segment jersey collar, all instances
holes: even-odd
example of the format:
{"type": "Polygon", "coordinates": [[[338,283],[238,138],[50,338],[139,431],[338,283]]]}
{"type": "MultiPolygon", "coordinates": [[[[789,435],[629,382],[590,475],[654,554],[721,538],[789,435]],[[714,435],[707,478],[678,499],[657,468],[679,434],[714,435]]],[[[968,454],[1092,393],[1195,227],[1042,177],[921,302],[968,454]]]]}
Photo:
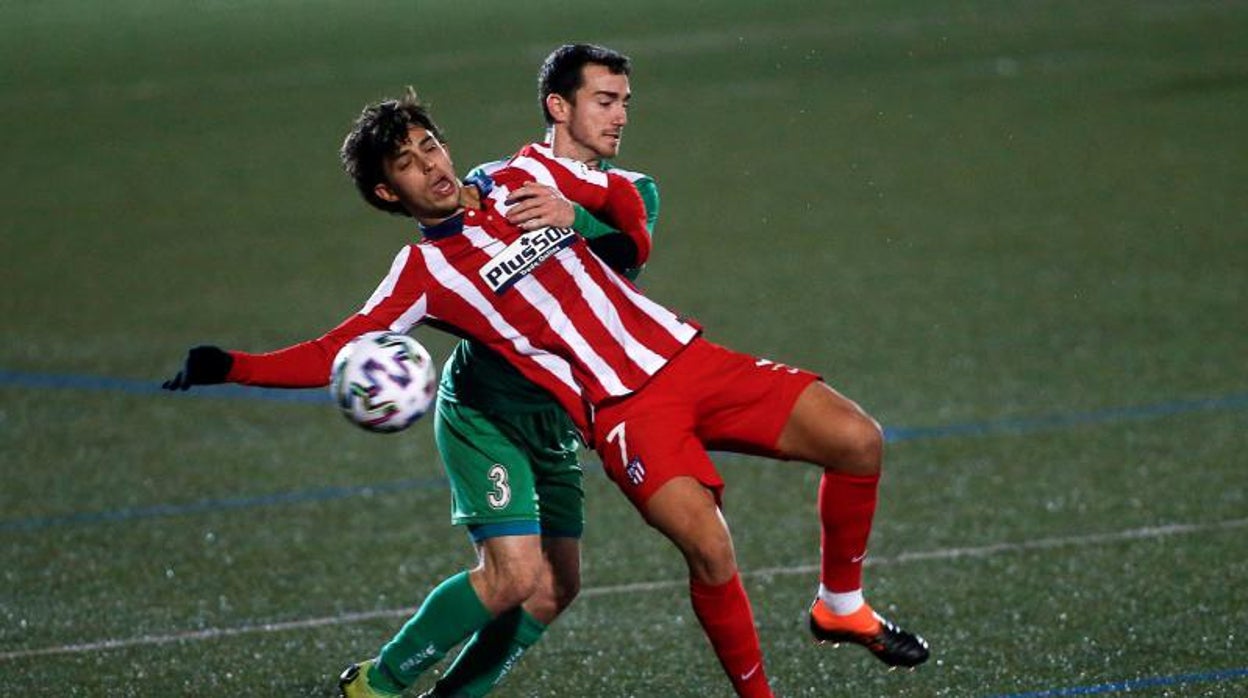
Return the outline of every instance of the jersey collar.
{"type": "Polygon", "coordinates": [[[431,240],[438,240],[462,233],[464,222],[464,211],[460,212],[445,220],[436,224],[427,226],[423,224],[419,225],[422,237],[431,240]]]}

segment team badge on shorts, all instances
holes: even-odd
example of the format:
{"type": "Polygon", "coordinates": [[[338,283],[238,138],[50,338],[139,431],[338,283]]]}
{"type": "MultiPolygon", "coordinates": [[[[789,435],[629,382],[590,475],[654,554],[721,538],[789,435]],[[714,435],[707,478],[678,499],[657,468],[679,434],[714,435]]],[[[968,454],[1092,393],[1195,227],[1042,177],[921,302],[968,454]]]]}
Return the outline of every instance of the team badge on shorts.
{"type": "Polygon", "coordinates": [[[633,485],[637,486],[641,485],[645,478],[646,472],[645,468],[639,457],[635,456],[629,460],[624,469],[626,476],[633,485]]]}

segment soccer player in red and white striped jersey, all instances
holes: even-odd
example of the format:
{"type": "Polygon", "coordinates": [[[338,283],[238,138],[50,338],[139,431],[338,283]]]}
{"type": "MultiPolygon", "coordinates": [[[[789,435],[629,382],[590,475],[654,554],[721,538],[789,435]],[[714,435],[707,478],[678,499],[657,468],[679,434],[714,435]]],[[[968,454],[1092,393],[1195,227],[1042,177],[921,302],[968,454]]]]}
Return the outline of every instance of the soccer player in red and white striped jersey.
{"type": "Polygon", "coordinates": [[[711,448],[809,462],[824,469],[819,492],[822,562],[818,595],[810,609],[810,629],[820,641],[860,643],[890,666],[916,666],[928,658],[927,642],[879,617],[863,599],[861,572],[875,507],[882,454],[881,429],[865,412],[809,372],[728,350],[702,338],[699,326],[645,297],[599,258],[584,239],[565,229],[515,227],[502,215],[512,203],[529,195],[530,181],[556,187],[571,200],[609,217],[626,236],[626,249],[598,250],[602,254],[630,254],[632,265],[644,264],[649,248],[644,207],[628,180],[556,158],[543,146],[528,146],[495,174],[488,193],[460,184],[434,123],[413,97],[367,107],[344,145],[344,163],[364,198],[376,207],[416,218],[423,238],[400,251],[384,280],[358,313],[318,339],[262,355],[199,346],[189,354],[183,371],[165,385],[171,389],[222,381],[278,387],[309,387],[327,384],[332,356],[351,338],[371,330],[405,331],[426,322],[485,343],[531,380],[549,391],[566,409],[603,460],[606,472],[650,524],[672,540],[687,560],[694,610],[738,696],[771,696],[750,606],[738,573],[730,535],[719,508],[723,482],[706,452],[711,448]]]}
{"type": "MultiPolygon", "coordinates": [[[[435,204],[449,206],[450,216],[422,226],[422,240],[401,249],[384,279],[359,312],[320,338],[265,355],[235,352],[230,381],[276,387],[304,387],[325,384],[331,360],[344,343],[364,332],[379,330],[406,332],[421,323],[434,322],[481,341],[558,399],[587,436],[590,407],[635,392],[700,332],[698,327],[641,294],[628,280],[611,270],[572,229],[544,228],[528,232],[508,223],[504,215],[510,197],[531,181],[559,188],[567,197],[591,209],[607,211],[634,243],[637,264],[645,263],[650,243],[640,199],[629,180],[570,161],[556,161],[544,145],[530,145],[521,150],[506,168],[493,175],[493,190],[473,208],[459,209],[460,192],[472,196],[476,190],[461,188],[452,171],[433,164],[421,178],[435,178],[430,190],[444,196],[435,204]]],[[[397,175],[425,168],[430,153],[445,152],[435,135],[427,131],[401,151],[393,166],[397,175]]]]}

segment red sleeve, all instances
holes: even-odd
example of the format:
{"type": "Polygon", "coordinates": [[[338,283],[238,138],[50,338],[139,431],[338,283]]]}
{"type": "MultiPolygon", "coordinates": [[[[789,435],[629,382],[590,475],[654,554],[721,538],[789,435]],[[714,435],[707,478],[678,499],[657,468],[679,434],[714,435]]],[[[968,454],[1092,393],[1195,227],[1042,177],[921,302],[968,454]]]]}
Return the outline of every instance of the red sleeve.
{"type": "Polygon", "coordinates": [[[580,163],[550,157],[531,145],[521,150],[508,164],[491,176],[498,183],[514,190],[525,182],[539,180],[516,162],[522,158],[536,163],[550,175],[556,188],[566,197],[597,216],[604,219],[630,238],[637,248],[636,266],[642,266],[647,260],[651,249],[648,216],[644,203],[632,182],[619,175],[594,171],[592,175],[577,172],[570,168],[580,167],[587,173],[588,168],[580,163]],[[601,183],[605,176],[605,185],[601,183]]]}
{"type": "Polygon", "coordinates": [[[414,245],[408,245],[397,254],[388,273],[360,312],[317,339],[303,342],[271,352],[259,354],[231,351],[234,361],[226,380],[247,385],[283,388],[300,388],[324,386],[328,384],[333,360],[343,345],[361,334],[372,331],[394,331],[405,332],[412,326],[429,319],[423,311],[425,280],[423,258],[414,245]]]}
{"type": "Polygon", "coordinates": [[[369,315],[356,314],[316,340],[306,341],[275,351],[259,354],[236,351],[230,351],[234,361],[226,381],[255,386],[282,388],[308,388],[329,385],[332,361],[342,346],[357,336],[366,332],[388,329],[369,315]]]}
{"type": "Polygon", "coordinates": [[[616,223],[616,227],[628,236],[637,247],[637,257],[634,266],[641,266],[645,264],[651,251],[651,241],[648,223],[648,215],[643,201],[634,185],[626,178],[608,172],[608,184],[606,200],[603,211],[610,220],[616,223]]]}

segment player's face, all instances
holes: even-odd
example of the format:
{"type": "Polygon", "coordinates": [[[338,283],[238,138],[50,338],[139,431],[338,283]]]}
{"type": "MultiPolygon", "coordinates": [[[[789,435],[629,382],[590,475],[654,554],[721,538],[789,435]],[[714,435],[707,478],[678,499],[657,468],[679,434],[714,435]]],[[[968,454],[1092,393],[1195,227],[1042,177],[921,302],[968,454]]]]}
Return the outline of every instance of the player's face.
{"type": "Polygon", "coordinates": [[[619,151],[623,130],[628,120],[628,105],[631,95],[628,76],[611,74],[607,67],[595,64],[588,64],[582,69],[583,85],[576,91],[573,102],[567,104],[566,130],[570,140],[569,145],[578,152],[566,155],[585,162],[617,157],[619,151]]]}
{"type": "Polygon", "coordinates": [[[376,193],[383,200],[400,203],[419,222],[427,224],[437,223],[459,211],[461,184],[456,176],[449,154],[442,143],[432,134],[419,125],[409,128],[409,136],[396,153],[386,159],[384,167],[386,182],[377,186],[376,193]]]}

